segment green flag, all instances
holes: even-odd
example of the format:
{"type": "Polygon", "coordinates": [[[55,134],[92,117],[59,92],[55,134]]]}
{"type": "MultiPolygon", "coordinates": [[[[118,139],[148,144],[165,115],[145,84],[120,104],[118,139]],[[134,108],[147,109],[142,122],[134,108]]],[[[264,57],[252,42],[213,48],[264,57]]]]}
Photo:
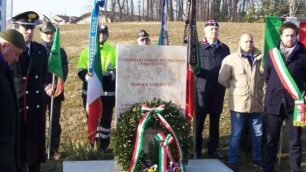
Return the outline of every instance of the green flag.
{"type": "Polygon", "coordinates": [[[56,76],[62,80],[63,80],[63,74],[61,58],[60,43],[60,39],[59,28],[57,28],[56,31],[55,36],[51,50],[50,55],[48,61],[48,69],[50,73],[54,73],[56,76]]]}
{"type": "Polygon", "coordinates": [[[266,17],[265,30],[265,34],[264,51],[263,64],[264,66],[269,50],[275,47],[277,47],[280,41],[280,28],[283,23],[279,17],[273,16],[268,16],[266,17]]]}

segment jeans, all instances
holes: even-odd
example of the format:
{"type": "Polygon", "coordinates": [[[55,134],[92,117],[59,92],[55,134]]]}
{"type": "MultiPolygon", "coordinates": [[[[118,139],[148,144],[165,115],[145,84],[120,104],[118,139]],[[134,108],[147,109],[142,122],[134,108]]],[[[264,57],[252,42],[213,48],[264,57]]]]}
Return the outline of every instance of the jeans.
{"type": "Polygon", "coordinates": [[[245,123],[248,123],[250,127],[251,136],[252,140],[252,153],[253,161],[261,161],[262,159],[262,136],[263,118],[263,114],[261,113],[243,113],[232,111],[230,111],[231,115],[231,134],[229,146],[229,155],[228,159],[229,163],[237,163],[238,157],[238,153],[240,140],[245,123]]]}

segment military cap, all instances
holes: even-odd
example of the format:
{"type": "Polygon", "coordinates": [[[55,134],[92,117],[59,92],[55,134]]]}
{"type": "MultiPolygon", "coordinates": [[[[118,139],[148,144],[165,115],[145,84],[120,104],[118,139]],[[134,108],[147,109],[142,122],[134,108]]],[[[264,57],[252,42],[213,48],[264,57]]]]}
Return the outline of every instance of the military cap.
{"type": "Polygon", "coordinates": [[[24,38],[22,34],[16,30],[12,29],[10,29],[0,32],[0,37],[9,42],[15,45],[15,46],[24,50],[26,48],[26,44],[24,38]]]}
{"type": "Polygon", "coordinates": [[[219,25],[216,19],[215,18],[211,18],[213,19],[208,20],[205,25],[205,27],[208,26],[215,26],[219,27],[219,25]]]}
{"type": "Polygon", "coordinates": [[[13,17],[12,18],[12,23],[15,23],[23,25],[23,26],[28,25],[36,26],[38,23],[39,16],[36,12],[32,11],[28,11],[24,12],[13,17]]]}
{"type": "Polygon", "coordinates": [[[149,38],[149,34],[144,30],[140,30],[137,35],[137,39],[142,38],[149,38]]]}
{"type": "Polygon", "coordinates": [[[99,32],[102,33],[108,33],[108,27],[105,25],[99,25],[99,32]]]}
{"type": "Polygon", "coordinates": [[[44,33],[49,32],[55,32],[56,30],[56,28],[55,27],[49,19],[50,18],[48,18],[44,15],[43,14],[43,19],[41,21],[42,25],[41,23],[40,31],[44,33]]]}

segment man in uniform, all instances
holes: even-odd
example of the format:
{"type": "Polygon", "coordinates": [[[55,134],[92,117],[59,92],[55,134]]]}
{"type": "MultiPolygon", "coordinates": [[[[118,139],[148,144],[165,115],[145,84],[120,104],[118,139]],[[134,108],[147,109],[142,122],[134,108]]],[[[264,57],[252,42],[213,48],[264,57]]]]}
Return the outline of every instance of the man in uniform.
{"type": "Polygon", "coordinates": [[[16,172],[17,168],[17,155],[18,157],[17,148],[18,141],[17,143],[18,121],[18,109],[15,89],[13,81],[12,71],[10,66],[14,61],[18,61],[19,56],[21,55],[26,46],[23,36],[18,31],[10,29],[0,32],[0,87],[1,85],[0,94],[1,99],[0,102],[0,119],[1,117],[0,124],[1,131],[0,136],[0,167],[1,171],[10,172],[16,172]]]}
{"type": "MultiPolygon", "coordinates": [[[[54,98],[53,103],[53,112],[52,125],[51,148],[51,154],[55,159],[59,159],[60,155],[58,151],[59,146],[60,142],[61,130],[60,121],[61,111],[62,101],[64,101],[64,90],[60,95],[54,98]]],[[[41,36],[41,43],[46,49],[48,53],[48,56],[50,56],[50,53],[54,39],[54,34],[56,30],[56,29],[49,19],[45,16],[42,21],[42,24],[40,28],[41,36]]],[[[64,81],[66,80],[68,73],[68,66],[67,55],[64,49],[62,48],[60,49],[61,53],[61,58],[64,81]]],[[[51,96],[50,98],[52,91],[51,84],[49,84],[45,87],[46,95],[46,103],[48,110],[49,117],[50,119],[51,103],[51,96]]],[[[52,78],[53,74],[49,73],[48,79],[48,83],[52,83],[52,78]]]]}
{"type": "Polygon", "coordinates": [[[22,165],[26,167],[29,172],[40,172],[40,163],[46,161],[45,140],[45,122],[44,97],[45,93],[44,88],[47,83],[48,66],[48,57],[46,49],[39,43],[32,41],[35,27],[39,18],[38,14],[32,11],[28,11],[17,15],[12,18],[12,22],[14,26],[23,36],[27,45],[26,49],[19,58],[19,61],[13,65],[14,73],[14,79],[18,102],[18,110],[21,126],[21,135],[17,137],[21,138],[21,146],[22,156],[21,161],[22,165]]]}
{"type": "Polygon", "coordinates": [[[208,113],[210,116],[209,138],[207,143],[208,151],[208,155],[214,158],[219,159],[225,157],[217,151],[219,140],[219,123],[220,115],[223,109],[223,103],[225,91],[224,87],[218,83],[218,76],[219,70],[221,66],[222,60],[231,53],[227,45],[223,43],[218,39],[219,29],[219,25],[215,19],[210,19],[205,25],[204,30],[205,38],[201,40],[199,44],[200,72],[195,76],[196,84],[196,118],[195,116],[196,124],[195,128],[196,130],[195,146],[196,148],[196,158],[200,158],[202,149],[202,134],[204,127],[204,122],[208,113]]]}
{"type": "MultiPolygon", "coordinates": [[[[100,124],[97,129],[96,140],[100,140],[100,146],[103,153],[107,152],[107,148],[110,142],[111,127],[111,123],[112,119],[113,109],[115,105],[115,73],[116,65],[115,67],[116,61],[116,49],[111,46],[107,40],[109,36],[108,27],[105,25],[99,25],[99,36],[101,59],[103,75],[103,88],[104,92],[101,98],[103,103],[103,111],[102,118],[100,124]]],[[[80,53],[80,58],[78,64],[78,74],[79,78],[83,81],[83,89],[82,96],[84,108],[86,109],[87,88],[88,74],[88,48],[86,48],[80,53]]]]}
{"type": "Polygon", "coordinates": [[[144,30],[140,30],[137,35],[137,37],[136,41],[138,45],[150,45],[150,41],[151,41],[149,37],[149,34],[144,30]]]}

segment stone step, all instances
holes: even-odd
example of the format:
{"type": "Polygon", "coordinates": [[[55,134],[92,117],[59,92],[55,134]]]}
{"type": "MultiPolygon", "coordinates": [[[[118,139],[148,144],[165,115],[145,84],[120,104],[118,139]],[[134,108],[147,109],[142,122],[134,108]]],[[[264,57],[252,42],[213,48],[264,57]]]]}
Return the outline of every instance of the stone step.
{"type": "MultiPolygon", "coordinates": [[[[100,160],[98,161],[64,161],[63,164],[63,172],[115,172],[115,161],[113,160],[100,160]]],[[[186,167],[186,172],[233,172],[229,168],[220,161],[216,159],[201,159],[197,160],[190,160],[188,161],[188,165],[186,167]]]]}

